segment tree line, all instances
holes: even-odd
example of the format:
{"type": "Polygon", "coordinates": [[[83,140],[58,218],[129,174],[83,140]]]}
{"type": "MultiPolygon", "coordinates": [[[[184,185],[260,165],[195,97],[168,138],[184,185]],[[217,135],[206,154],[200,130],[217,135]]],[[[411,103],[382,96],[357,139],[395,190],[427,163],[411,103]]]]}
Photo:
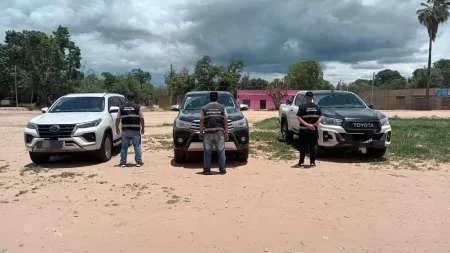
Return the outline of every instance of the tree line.
{"type": "Polygon", "coordinates": [[[133,94],[137,96],[140,101],[148,105],[152,102],[153,92],[153,86],[151,82],[151,74],[139,68],[134,69],[129,72],[120,74],[113,74],[109,72],[85,74],[81,69],[81,50],[71,38],[68,27],[59,26],[50,35],[39,31],[31,31],[25,30],[21,32],[11,31],[6,32],[4,43],[0,43],[0,98],[11,97],[15,98],[16,89],[20,104],[33,104],[42,105],[46,104],[49,95],[58,97],[65,94],[75,92],[114,92],[126,95],[133,94]]]}
{"type": "MultiPolygon", "coordinates": [[[[141,103],[148,105],[157,102],[161,89],[156,89],[152,83],[152,74],[137,67],[126,73],[114,74],[110,72],[96,73],[86,73],[82,70],[81,61],[82,57],[80,49],[71,38],[70,33],[67,27],[60,26],[49,35],[39,31],[7,31],[4,43],[0,44],[0,98],[9,97],[14,97],[16,86],[19,96],[20,103],[37,104],[41,105],[46,103],[48,94],[53,94],[57,97],[72,92],[111,92],[136,95],[141,103]]],[[[403,77],[397,70],[386,69],[379,71],[372,79],[358,79],[349,83],[340,83],[333,85],[325,79],[320,63],[314,60],[302,60],[290,65],[285,76],[271,81],[251,76],[245,70],[245,62],[239,59],[232,59],[227,63],[215,63],[210,56],[203,56],[198,59],[192,72],[185,67],[178,71],[171,65],[165,76],[165,84],[162,88],[163,93],[167,92],[171,104],[178,102],[186,92],[196,90],[225,90],[235,93],[239,89],[264,89],[274,100],[278,105],[287,89],[336,89],[360,92],[371,88],[386,89],[425,88],[429,83],[430,87],[450,88],[450,59],[441,59],[433,64],[430,70],[431,78],[428,84],[428,69],[424,68],[416,69],[409,78],[403,77]]]]}

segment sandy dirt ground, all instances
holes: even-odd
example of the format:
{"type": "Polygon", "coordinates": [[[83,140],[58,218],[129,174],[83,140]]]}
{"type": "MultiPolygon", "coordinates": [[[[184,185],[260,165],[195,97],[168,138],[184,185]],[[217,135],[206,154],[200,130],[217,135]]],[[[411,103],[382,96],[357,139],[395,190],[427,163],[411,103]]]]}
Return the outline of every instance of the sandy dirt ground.
{"type": "MultiPolygon", "coordinates": [[[[71,157],[40,167],[32,165],[23,145],[23,126],[37,112],[23,112],[16,114],[1,111],[0,116],[0,228],[0,252],[196,252],[301,252],[305,253],[344,252],[421,252],[439,253],[450,252],[450,166],[446,164],[435,170],[416,171],[404,169],[373,168],[365,162],[356,160],[338,161],[320,161],[315,169],[294,168],[296,161],[274,161],[253,157],[245,165],[230,161],[227,175],[201,176],[201,162],[191,161],[183,165],[174,164],[172,152],[162,149],[145,151],[143,155],[145,164],[142,168],[133,167],[121,168],[115,167],[118,161],[117,155],[108,163],[99,164],[84,157],[71,157]]],[[[146,112],[147,136],[171,133],[171,126],[176,112],[146,112]]],[[[389,111],[387,115],[411,117],[430,116],[450,117],[450,111],[417,112],[389,111]]],[[[249,112],[245,113],[251,122],[277,116],[277,112],[249,112]]]]}

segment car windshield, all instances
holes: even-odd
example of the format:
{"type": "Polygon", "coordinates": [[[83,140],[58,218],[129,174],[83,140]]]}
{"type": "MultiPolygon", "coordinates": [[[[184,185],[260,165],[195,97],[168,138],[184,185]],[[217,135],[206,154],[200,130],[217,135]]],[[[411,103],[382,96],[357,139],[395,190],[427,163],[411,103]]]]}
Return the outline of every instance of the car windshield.
{"type": "MultiPolygon", "coordinates": [[[[204,93],[206,94],[196,94],[188,95],[186,99],[185,100],[182,110],[196,111],[200,111],[202,107],[209,103],[210,102],[209,93],[204,93]]],[[[227,107],[227,111],[229,111],[235,109],[235,106],[234,101],[232,96],[228,94],[219,94],[219,100],[218,102],[226,107],[227,107]]]]}
{"type": "Polygon", "coordinates": [[[104,97],[64,97],[55,102],[55,103],[49,110],[50,113],[71,112],[102,112],[105,107],[105,101],[104,97]]]}
{"type": "Polygon", "coordinates": [[[355,95],[351,93],[330,93],[326,94],[318,94],[315,96],[316,104],[321,107],[327,108],[331,107],[338,108],[362,108],[366,107],[365,103],[359,98],[355,95]]]}

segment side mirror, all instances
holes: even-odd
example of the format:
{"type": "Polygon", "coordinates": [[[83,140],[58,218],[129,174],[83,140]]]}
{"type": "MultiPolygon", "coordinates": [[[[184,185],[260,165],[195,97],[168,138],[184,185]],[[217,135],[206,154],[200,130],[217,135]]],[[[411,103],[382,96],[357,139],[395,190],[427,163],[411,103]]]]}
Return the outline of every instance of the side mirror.
{"type": "Polygon", "coordinates": [[[179,110],[179,105],[172,105],[170,108],[171,111],[179,111],[180,109],[179,110]]]}
{"type": "Polygon", "coordinates": [[[110,113],[118,113],[119,111],[119,107],[115,106],[111,106],[109,110],[110,113]]]}
{"type": "Polygon", "coordinates": [[[48,107],[43,107],[45,108],[41,108],[41,112],[44,113],[46,113],[48,111],[48,107]]]}
{"type": "Polygon", "coordinates": [[[241,111],[245,111],[249,109],[248,106],[249,105],[244,104],[240,104],[240,109],[241,111]]]}
{"type": "Polygon", "coordinates": [[[374,104],[373,106],[372,104],[368,106],[370,109],[374,109],[374,104]]]}

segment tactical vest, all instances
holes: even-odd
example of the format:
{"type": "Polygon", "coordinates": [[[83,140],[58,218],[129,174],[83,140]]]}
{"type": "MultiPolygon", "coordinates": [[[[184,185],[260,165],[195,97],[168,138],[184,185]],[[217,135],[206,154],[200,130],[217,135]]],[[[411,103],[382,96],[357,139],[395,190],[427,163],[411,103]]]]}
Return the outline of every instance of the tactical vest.
{"type": "Polygon", "coordinates": [[[216,102],[213,102],[206,105],[202,108],[202,110],[204,117],[204,124],[205,132],[211,132],[224,131],[224,127],[225,110],[224,106],[216,102]]]}
{"type": "Polygon", "coordinates": [[[140,112],[140,108],[138,105],[131,103],[126,103],[125,105],[120,108],[120,115],[122,126],[122,130],[133,130],[140,131],[140,115],[139,110],[140,112]]]}
{"type": "MultiPolygon", "coordinates": [[[[299,116],[305,121],[310,124],[312,124],[316,123],[318,119],[321,115],[320,110],[316,104],[312,103],[308,103],[304,105],[302,105],[299,109],[299,111],[298,116],[299,116]]],[[[300,129],[304,130],[308,128],[302,124],[300,125],[300,129]]]]}

